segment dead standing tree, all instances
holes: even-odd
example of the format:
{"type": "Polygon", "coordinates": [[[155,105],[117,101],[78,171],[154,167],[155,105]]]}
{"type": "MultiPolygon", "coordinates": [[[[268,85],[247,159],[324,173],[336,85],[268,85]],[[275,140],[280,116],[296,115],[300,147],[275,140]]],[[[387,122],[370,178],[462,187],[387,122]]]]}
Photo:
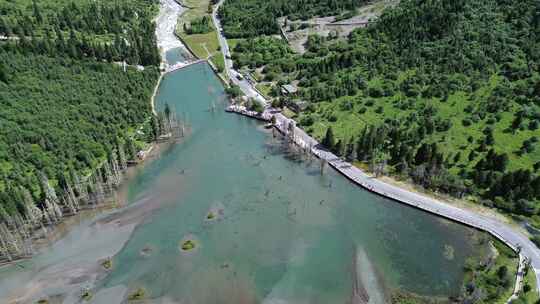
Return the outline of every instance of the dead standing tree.
{"type": "Polygon", "coordinates": [[[8,245],[9,233],[10,233],[4,223],[0,223],[0,256],[7,258],[8,261],[12,261],[13,259],[11,252],[8,245]]]}
{"type": "Polygon", "coordinates": [[[44,199],[45,211],[48,216],[48,221],[51,223],[55,223],[59,222],[62,218],[63,214],[61,209],[59,205],[60,201],[54,189],[51,185],[47,177],[44,173],[41,173],[41,177],[42,191],[44,195],[44,199]]]}
{"type": "Polygon", "coordinates": [[[20,188],[20,203],[24,209],[24,217],[18,214],[10,216],[0,205],[0,260],[11,261],[31,256],[33,252],[32,240],[36,230],[41,230],[43,235],[48,234],[47,227],[58,223],[67,215],[77,214],[82,205],[90,205],[94,207],[105,200],[106,195],[120,184],[122,174],[127,165],[123,148],[120,144],[119,149],[110,154],[110,158],[105,162],[89,176],[81,179],[76,172],[71,171],[69,180],[64,183],[61,196],[51,184],[48,177],[42,172],[38,173],[41,189],[42,204],[41,209],[28,189],[20,188]],[[104,179],[106,183],[104,190],[104,179]]]}
{"type": "MultiPolygon", "coordinates": [[[[117,144],[117,149],[111,152],[107,160],[102,163],[100,167],[87,177],[82,177],[72,169],[69,178],[61,185],[62,193],[59,195],[51,184],[48,177],[42,172],[38,173],[41,189],[41,204],[36,202],[28,189],[20,189],[20,203],[24,208],[24,218],[20,215],[9,216],[0,205],[0,257],[11,261],[18,258],[28,256],[33,253],[32,240],[35,230],[41,229],[44,235],[48,233],[47,226],[57,224],[67,215],[75,215],[85,205],[94,207],[101,203],[120,185],[123,172],[127,169],[127,159],[123,143],[119,140],[117,144]]],[[[161,127],[175,137],[184,136],[185,124],[177,119],[175,114],[168,111],[165,116],[166,120],[161,127]]]]}
{"type": "Polygon", "coordinates": [[[324,175],[324,172],[326,165],[327,162],[326,161],[324,158],[320,158],[320,174],[323,175],[324,175]]]}
{"type": "Polygon", "coordinates": [[[23,195],[24,203],[26,214],[27,219],[34,229],[37,227],[42,225],[43,219],[43,214],[42,210],[37,207],[35,202],[32,196],[28,190],[27,189],[23,189],[22,191],[23,195]]]}
{"type": "Polygon", "coordinates": [[[294,121],[288,121],[287,128],[287,137],[289,141],[289,143],[294,143],[295,141],[295,125],[294,121]]]}
{"type": "Polygon", "coordinates": [[[124,172],[126,169],[127,171],[128,163],[127,159],[123,145],[119,144],[117,147],[118,155],[118,159],[119,163],[118,163],[120,171],[124,172]]]}
{"type": "Polygon", "coordinates": [[[27,248],[24,243],[23,238],[19,231],[9,229],[5,223],[0,223],[0,251],[2,252],[2,256],[6,257],[10,261],[23,257],[28,256],[27,248]]]}

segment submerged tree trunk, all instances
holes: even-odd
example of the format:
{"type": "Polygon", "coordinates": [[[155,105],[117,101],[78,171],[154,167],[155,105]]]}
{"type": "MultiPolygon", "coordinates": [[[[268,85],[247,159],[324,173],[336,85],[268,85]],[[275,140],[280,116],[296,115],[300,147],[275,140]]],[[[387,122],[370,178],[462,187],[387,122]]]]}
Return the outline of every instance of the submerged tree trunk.
{"type": "Polygon", "coordinates": [[[7,244],[7,240],[9,231],[7,231],[7,229],[4,223],[0,223],[0,248],[3,256],[4,256],[10,261],[14,260],[9,251],[9,249],[7,244]]]}

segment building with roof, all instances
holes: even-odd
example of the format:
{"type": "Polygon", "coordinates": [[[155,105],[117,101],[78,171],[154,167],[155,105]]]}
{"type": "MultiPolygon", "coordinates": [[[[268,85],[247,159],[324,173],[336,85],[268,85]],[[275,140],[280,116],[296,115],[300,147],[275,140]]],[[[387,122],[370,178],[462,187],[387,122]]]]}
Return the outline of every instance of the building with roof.
{"type": "Polygon", "coordinates": [[[298,92],[298,88],[294,85],[291,84],[281,85],[281,91],[283,95],[294,95],[298,92]]]}

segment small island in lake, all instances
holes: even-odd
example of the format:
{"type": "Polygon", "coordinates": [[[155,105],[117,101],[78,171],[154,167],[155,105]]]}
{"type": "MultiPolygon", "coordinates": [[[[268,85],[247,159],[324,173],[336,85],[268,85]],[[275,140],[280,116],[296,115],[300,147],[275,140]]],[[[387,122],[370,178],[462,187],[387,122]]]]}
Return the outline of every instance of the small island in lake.
{"type": "Polygon", "coordinates": [[[105,260],[101,263],[102,267],[106,269],[106,270],[110,270],[112,267],[112,261],[111,259],[107,259],[105,260]]]}
{"type": "Polygon", "coordinates": [[[183,251],[190,251],[196,248],[196,244],[193,240],[189,240],[189,239],[187,240],[182,242],[181,249],[183,251]]]}
{"type": "Polygon", "coordinates": [[[132,301],[140,300],[144,298],[146,293],[144,288],[138,288],[136,291],[129,296],[129,300],[132,301]]]}

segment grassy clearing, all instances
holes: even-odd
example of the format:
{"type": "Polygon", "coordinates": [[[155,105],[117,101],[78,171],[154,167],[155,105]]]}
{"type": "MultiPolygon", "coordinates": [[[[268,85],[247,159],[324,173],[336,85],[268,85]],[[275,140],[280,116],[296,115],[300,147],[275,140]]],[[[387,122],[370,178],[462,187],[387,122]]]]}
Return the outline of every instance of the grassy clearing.
{"type": "MultiPolygon", "coordinates": [[[[209,9],[210,1],[208,0],[184,0],[183,2],[185,6],[190,7],[182,16],[177,26],[177,32],[183,40],[192,51],[197,58],[208,59],[217,67],[219,71],[223,71],[225,66],[224,62],[224,58],[221,52],[217,32],[212,23],[212,31],[204,34],[187,34],[184,30],[184,24],[188,25],[194,20],[206,16],[211,17],[211,13],[209,9]]],[[[224,73],[220,72],[221,75],[225,77],[224,73]]]]}
{"type": "Polygon", "coordinates": [[[209,58],[220,52],[219,49],[219,43],[215,31],[205,34],[198,34],[188,35],[184,33],[180,34],[180,35],[184,41],[189,47],[193,52],[196,57],[204,59],[209,58]]]}
{"type": "Polygon", "coordinates": [[[372,15],[367,15],[367,17],[376,16],[378,16],[382,14],[382,13],[386,8],[394,6],[398,4],[400,2],[397,0],[382,0],[380,1],[376,1],[373,3],[357,10],[361,15],[368,13],[372,15]]]}
{"type": "Polygon", "coordinates": [[[485,280],[492,280],[492,278],[497,276],[497,273],[500,268],[504,266],[508,269],[508,276],[510,284],[495,303],[500,304],[505,304],[512,295],[516,277],[518,264],[519,260],[515,255],[513,251],[502,244],[498,242],[494,245],[500,253],[495,262],[496,267],[492,267],[487,272],[488,278],[485,280]]]}
{"type": "Polygon", "coordinates": [[[246,39],[227,39],[228,44],[231,51],[233,51],[237,45],[245,40],[246,39]]]}
{"type": "Polygon", "coordinates": [[[487,243],[488,238],[481,238],[479,242],[484,252],[480,255],[469,258],[466,263],[465,269],[464,288],[467,298],[471,299],[476,297],[481,293],[482,299],[479,303],[505,304],[512,294],[515,282],[518,263],[518,259],[515,253],[509,248],[500,242],[491,238],[490,244],[487,243]]]}
{"type": "Polygon", "coordinates": [[[261,92],[264,97],[268,98],[269,94],[270,96],[271,89],[271,85],[267,84],[258,83],[256,86],[257,89],[261,92]]]}
{"type": "Polygon", "coordinates": [[[220,53],[218,53],[211,57],[211,59],[210,59],[220,71],[223,71],[225,67],[225,63],[223,55],[220,53]]]}
{"type": "MultiPolygon", "coordinates": [[[[317,138],[319,139],[323,138],[327,128],[332,126],[336,138],[344,139],[348,139],[353,136],[360,134],[364,127],[371,124],[377,124],[384,121],[384,114],[375,113],[378,107],[382,106],[384,110],[390,112],[393,110],[390,102],[383,100],[375,105],[371,106],[355,105],[352,110],[347,111],[335,110],[335,103],[323,102],[316,104],[316,109],[315,114],[309,114],[315,117],[315,123],[311,126],[306,128],[317,138]],[[366,108],[366,112],[359,114],[362,108],[366,108]]],[[[348,98],[341,98],[338,102],[346,102],[348,98]]],[[[301,117],[307,115],[301,113],[301,117]]]]}
{"type": "Polygon", "coordinates": [[[202,0],[198,1],[192,0],[187,0],[183,2],[187,6],[192,8],[187,10],[182,16],[177,26],[177,32],[184,41],[191,49],[196,57],[201,58],[210,58],[220,52],[219,43],[216,31],[212,24],[212,31],[205,34],[187,34],[184,30],[184,24],[188,25],[194,20],[205,16],[212,17],[208,10],[210,2],[209,0],[202,0]]]}
{"type": "Polygon", "coordinates": [[[284,107],[282,112],[284,116],[285,116],[292,119],[296,118],[297,114],[288,108],[286,107],[284,107]]]}
{"type": "Polygon", "coordinates": [[[537,288],[535,275],[533,270],[529,269],[527,272],[526,276],[524,277],[522,294],[519,296],[525,300],[525,303],[529,303],[534,304],[539,303],[540,299],[540,298],[535,290],[537,288]]]}
{"type": "Polygon", "coordinates": [[[218,53],[213,55],[210,59],[210,60],[218,70],[219,75],[224,79],[226,79],[228,78],[226,73],[225,70],[225,62],[223,54],[220,52],[218,53]]]}
{"type": "MultiPolygon", "coordinates": [[[[478,142],[484,138],[483,130],[490,125],[487,118],[474,121],[467,127],[462,122],[472,116],[466,109],[474,106],[495,87],[500,79],[495,75],[488,84],[471,94],[463,92],[457,92],[449,97],[447,101],[442,101],[436,98],[428,100],[416,100],[413,106],[404,110],[399,108],[399,100],[406,100],[405,96],[398,95],[387,97],[375,98],[359,95],[351,97],[347,96],[339,98],[331,102],[321,102],[314,104],[315,108],[314,114],[301,114],[301,116],[313,116],[315,123],[311,126],[304,127],[319,139],[323,137],[328,126],[332,126],[336,138],[347,140],[358,135],[366,125],[380,125],[384,123],[384,119],[391,118],[405,119],[411,113],[418,112],[421,104],[432,106],[437,110],[436,116],[442,119],[449,119],[452,123],[451,128],[445,132],[435,133],[431,140],[438,143],[446,157],[461,153],[459,165],[469,168],[473,168],[481,157],[477,157],[474,161],[469,161],[467,157],[471,151],[478,147],[478,142]],[[352,109],[342,109],[341,106],[348,102],[352,104],[352,109]],[[468,140],[470,136],[473,140],[471,144],[468,140]]],[[[509,157],[508,170],[529,169],[540,159],[540,147],[536,147],[531,153],[517,154],[524,141],[534,136],[539,136],[538,130],[530,130],[526,128],[514,134],[505,130],[511,126],[514,117],[513,113],[519,109],[515,108],[509,111],[500,114],[500,120],[493,124],[495,143],[493,147],[497,153],[506,153],[509,157]]],[[[379,85],[378,80],[370,80],[368,86],[375,87],[379,85]]],[[[456,166],[451,169],[457,172],[460,167],[456,166]]]]}
{"type": "Polygon", "coordinates": [[[210,14],[208,10],[210,2],[210,0],[182,0],[182,2],[185,6],[191,8],[183,15],[182,22],[188,21],[189,22],[196,18],[204,16],[210,14]]]}
{"type": "MultiPolygon", "coordinates": [[[[452,120],[452,128],[443,136],[438,137],[446,151],[454,153],[460,152],[466,156],[474,147],[466,140],[469,136],[473,137],[475,143],[484,137],[482,131],[489,126],[486,119],[476,122],[469,126],[464,126],[462,122],[468,115],[465,108],[476,105],[479,99],[485,98],[495,87],[500,80],[500,76],[494,76],[487,85],[471,95],[459,92],[449,97],[447,102],[436,101],[435,105],[438,109],[439,117],[452,120]]],[[[513,113],[519,110],[515,104],[511,111],[506,111],[500,114],[500,122],[493,124],[494,130],[495,146],[495,150],[500,153],[506,153],[509,157],[508,169],[513,170],[524,168],[532,168],[533,164],[540,159],[540,149],[536,149],[531,153],[517,154],[524,141],[535,135],[538,136],[538,130],[531,130],[525,129],[513,134],[504,130],[511,125],[514,118],[513,113]]],[[[461,165],[468,165],[472,167],[475,163],[468,162],[466,158],[462,156],[461,165]]]]}

